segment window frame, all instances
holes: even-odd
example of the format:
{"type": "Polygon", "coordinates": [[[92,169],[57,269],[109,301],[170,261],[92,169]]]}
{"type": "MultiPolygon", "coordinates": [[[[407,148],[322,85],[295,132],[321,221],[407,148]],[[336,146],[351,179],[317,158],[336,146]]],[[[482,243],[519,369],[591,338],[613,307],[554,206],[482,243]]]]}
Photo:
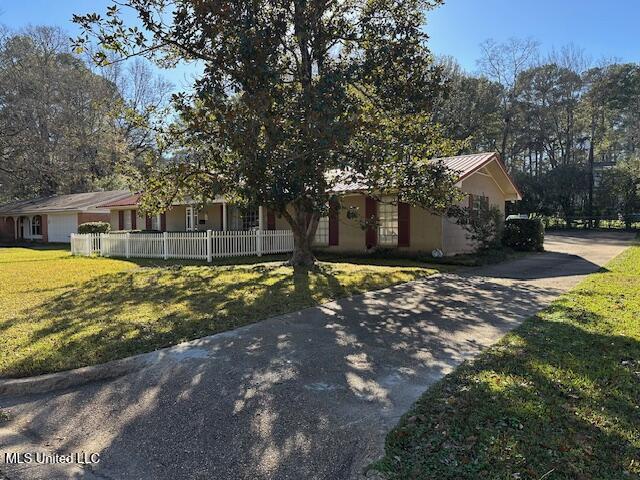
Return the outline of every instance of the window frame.
{"type": "Polygon", "coordinates": [[[382,198],[378,203],[378,210],[377,214],[378,224],[378,245],[384,247],[398,247],[399,229],[398,203],[395,199],[387,197],[388,198],[382,198]]]}
{"type": "Polygon", "coordinates": [[[198,212],[196,208],[192,206],[187,206],[186,209],[185,223],[185,227],[186,231],[198,231],[198,212]]]}
{"type": "Polygon", "coordinates": [[[31,237],[33,238],[42,236],[42,216],[40,215],[34,215],[30,220],[30,225],[29,229],[31,237]]]}
{"type": "Polygon", "coordinates": [[[260,225],[259,212],[259,207],[250,207],[240,211],[240,224],[242,231],[249,231],[258,230],[260,225]]]}
{"type": "Polygon", "coordinates": [[[153,215],[151,218],[151,230],[156,231],[160,231],[161,229],[161,216],[162,215],[158,214],[157,215],[153,215]]]}
{"type": "Polygon", "coordinates": [[[314,238],[313,244],[319,246],[329,246],[329,215],[320,217],[314,238]]]}

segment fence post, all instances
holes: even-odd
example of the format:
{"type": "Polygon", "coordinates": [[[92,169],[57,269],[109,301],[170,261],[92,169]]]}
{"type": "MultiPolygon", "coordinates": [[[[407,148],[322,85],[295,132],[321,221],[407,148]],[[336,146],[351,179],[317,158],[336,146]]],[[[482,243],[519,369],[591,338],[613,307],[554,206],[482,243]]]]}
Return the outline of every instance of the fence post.
{"type": "Polygon", "coordinates": [[[262,256],[262,230],[257,230],[256,233],[256,245],[257,255],[258,257],[262,256]]]}
{"type": "Polygon", "coordinates": [[[85,244],[86,252],[85,256],[91,256],[91,236],[90,234],[86,234],[84,240],[85,240],[85,244]]]}
{"type": "Polygon", "coordinates": [[[168,232],[163,232],[163,254],[164,260],[168,260],[168,232]]]}
{"type": "Polygon", "coordinates": [[[99,246],[99,254],[101,257],[105,255],[103,255],[105,236],[106,234],[104,233],[100,233],[99,246]]]}
{"type": "Polygon", "coordinates": [[[75,255],[75,239],[74,241],[75,234],[73,233],[71,233],[70,238],[71,255],[75,255]]]}
{"type": "Polygon", "coordinates": [[[127,233],[124,235],[126,235],[125,252],[127,260],[129,257],[130,259],[130,233],[127,233]]]}
{"type": "Polygon", "coordinates": [[[206,234],[206,238],[207,244],[206,248],[207,258],[207,262],[212,262],[212,231],[207,229],[206,234]]]}

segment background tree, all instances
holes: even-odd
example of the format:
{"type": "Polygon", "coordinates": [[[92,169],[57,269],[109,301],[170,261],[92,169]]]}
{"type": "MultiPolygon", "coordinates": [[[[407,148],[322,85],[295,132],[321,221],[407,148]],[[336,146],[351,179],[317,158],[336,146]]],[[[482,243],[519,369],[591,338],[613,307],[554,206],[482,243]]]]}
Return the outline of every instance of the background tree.
{"type": "Polygon", "coordinates": [[[383,188],[398,192],[398,196],[431,209],[441,208],[457,198],[454,175],[442,165],[425,160],[454,152],[457,144],[445,141],[428,114],[444,86],[441,69],[435,65],[426,44],[424,12],[440,4],[441,0],[350,0],[339,2],[323,0],[240,0],[215,2],[175,1],[169,10],[162,0],[130,0],[113,4],[104,15],[89,14],[73,18],[85,31],[75,44],[79,51],[95,40],[102,49],[93,56],[98,63],[108,62],[107,50],[126,58],[143,54],[163,64],[180,59],[204,61],[204,74],[195,82],[193,95],[182,93],[174,98],[181,119],[163,141],[177,147],[169,162],[146,165],[146,191],[149,204],[161,199],[166,207],[174,196],[189,195],[202,199],[224,193],[240,202],[265,205],[285,218],[292,228],[296,244],[291,264],[308,266],[314,262],[311,246],[320,216],[326,211],[332,184],[360,179],[372,193],[383,188]],[[143,28],[125,26],[121,16],[122,7],[133,9],[143,28]]]}
{"type": "Polygon", "coordinates": [[[538,43],[531,39],[520,39],[512,38],[502,43],[489,39],[480,44],[482,55],[478,62],[481,72],[490,80],[501,87],[499,100],[502,124],[500,137],[497,147],[498,151],[507,165],[512,161],[509,145],[513,137],[517,105],[516,101],[520,91],[520,76],[523,71],[532,65],[538,54],[538,43]]]}
{"type": "Polygon", "coordinates": [[[46,27],[34,27],[18,34],[5,31],[0,40],[0,181],[4,200],[91,190],[98,181],[107,186],[113,173],[114,159],[122,153],[120,137],[110,114],[111,106],[121,98],[113,83],[91,72],[81,60],[70,54],[66,36],[58,29],[46,27]]]}

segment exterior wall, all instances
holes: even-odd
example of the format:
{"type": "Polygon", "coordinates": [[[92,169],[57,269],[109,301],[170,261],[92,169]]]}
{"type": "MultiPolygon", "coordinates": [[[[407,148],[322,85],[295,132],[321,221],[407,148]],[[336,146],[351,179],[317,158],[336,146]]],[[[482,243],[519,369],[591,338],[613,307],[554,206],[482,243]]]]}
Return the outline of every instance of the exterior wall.
{"type": "MultiPolygon", "coordinates": [[[[480,195],[488,197],[490,206],[497,206],[504,216],[505,210],[505,195],[493,179],[493,178],[479,173],[475,173],[462,182],[462,191],[466,194],[480,195]]],[[[442,249],[445,255],[452,255],[460,253],[467,253],[473,251],[475,247],[474,243],[468,240],[466,230],[462,227],[456,224],[455,219],[447,218],[443,218],[443,245],[442,249]]],[[[468,196],[461,202],[461,206],[468,207],[468,196]]]]}
{"type": "Polygon", "coordinates": [[[505,210],[505,196],[492,177],[491,177],[477,173],[462,181],[462,189],[465,194],[482,195],[488,197],[491,206],[497,206],[503,214],[505,210]]]}
{"type": "Polygon", "coordinates": [[[204,224],[200,222],[197,226],[199,231],[204,231],[209,230],[218,231],[222,230],[222,217],[221,204],[214,204],[210,205],[199,211],[199,222],[204,221],[204,224]]]}
{"type": "Polygon", "coordinates": [[[41,225],[41,229],[42,237],[41,241],[45,243],[49,241],[48,238],[48,216],[46,215],[42,215],[41,225]]]}
{"type": "MultiPolygon", "coordinates": [[[[107,213],[90,213],[82,212],[78,214],[78,226],[84,223],[95,222],[106,222],[110,223],[111,219],[111,214],[107,213]]],[[[116,220],[117,222],[117,215],[116,220]]]]}
{"type": "Polygon", "coordinates": [[[442,221],[440,216],[434,215],[424,209],[416,207],[410,207],[410,242],[408,247],[400,247],[399,251],[422,252],[429,252],[437,248],[441,248],[442,238],[442,221]]]}
{"type": "Polygon", "coordinates": [[[175,231],[186,231],[186,210],[185,206],[179,205],[181,206],[175,206],[166,211],[166,228],[168,232],[175,231]]]}
{"type": "Polygon", "coordinates": [[[116,232],[119,228],[119,215],[117,210],[111,210],[110,213],[109,218],[109,222],[111,226],[111,230],[116,232]]]}
{"type": "Polygon", "coordinates": [[[338,222],[339,226],[338,239],[338,245],[327,247],[330,251],[351,251],[362,252],[366,250],[365,230],[362,227],[360,218],[351,219],[347,218],[347,213],[351,207],[357,210],[360,217],[364,217],[365,213],[365,196],[360,194],[358,195],[349,195],[345,196],[340,199],[341,205],[338,222]]]}
{"type": "Polygon", "coordinates": [[[15,241],[15,228],[14,219],[11,217],[4,217],[0,219],[0,240],[5,241],[15,241]]]}

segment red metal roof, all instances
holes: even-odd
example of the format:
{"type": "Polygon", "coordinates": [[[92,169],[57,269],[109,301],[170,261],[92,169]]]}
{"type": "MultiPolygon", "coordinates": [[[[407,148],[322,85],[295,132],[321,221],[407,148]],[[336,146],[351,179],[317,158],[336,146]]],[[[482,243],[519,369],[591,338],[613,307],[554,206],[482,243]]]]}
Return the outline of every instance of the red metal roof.
{"type": "Polygon", "coordinates": [[[449,168],[459,173],[460,177],[459,180],[462,180],[481,168],[494,159],[498,159],[498,154],[495,152],[488,152],[484,153],[438,158],[433,161],[441,161],[449,168]]]}
{"type": "MultiPolygon", "coordinates": [[[[515,189],[520,197],[521,193],[513,180],[508,173],[497,152],[486,152],[483,153],[446,157],[432,159],[432,161],[441,161],[449,168],[459,174],[459,181],[463,180],[493,161],[499,165],[503,172],[515,189]]],[[[350,179],[350,181],[343,181],[337,180],[331,191],[337,193],[342,193],[362,191],[367,189],[366,182],[356,179],[350,179]]],[[[328,174],[329,179],[333,178],[338,179],[343,176],[340,171],[335,171],[328,174]]]]}

